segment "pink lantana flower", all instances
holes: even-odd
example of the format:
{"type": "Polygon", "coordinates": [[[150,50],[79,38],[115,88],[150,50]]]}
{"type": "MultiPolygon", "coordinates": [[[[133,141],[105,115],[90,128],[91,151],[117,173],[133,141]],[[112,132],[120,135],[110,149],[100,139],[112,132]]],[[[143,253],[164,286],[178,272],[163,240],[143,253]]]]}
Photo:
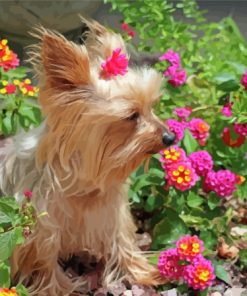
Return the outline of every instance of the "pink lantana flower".
{"type": "Polygon", "coordinates": [[[172,186],[181,191],[185,191],[193,187],[198,180],[198,177],[195,171],[192,167],[190,163],[187,161],[179,163],[176,163],[170,167],[167,171],[166,182],[167,180],[167,185],[168,187],[172,186]]]}
{"type": "Polygon", "coordinates": [[[213,166],[213,159],[211,155],[206,151],[198,151],[190,154],[189,157],[190,160],[193,168],[195,169],[196,173],[200,176],[205,176],[208,172],[212,170],[213,166]]]}
{"type": "Polygon", "coordinates": [[[160,161],[162,163],[162,167],[167,170],[170,167],[176,163],[180,163],[186,161],[187,158],[184,150],[181,148],[177,146],[173,146],[164,149],[160,151],[161,156],[160,161]]]}
{"type": "Polygon", "coordinates": [[[24,191],[24,196],[28,199],[30,200],[32,198],[32,194],[33,194],[31,190],[28,189],[24,191]]]}
{"type": "Polygon", "coordinates": [[[184,121],[190,116],[192,112],[192,108],[190,107],[178,107],[180,108],[175,108],[173,112],[176,115],[183,121],[184,121]]]}
{"type": "Polygon", "coordinates": [[[127,73],[128,61],[126,54],[121,53],[121,48],[118,48],[114,50],[111,57],[107,58],[107,60],[101,64],[102,70],[102,76],[108,78],[112,78],[110,77],[120,75],[124,75],[127,73]]]}
{"type": "Polygon", "coordinates": [[[236,187],[237,179],[235,174],[229,170],[220,170],[216,172],[212,171],[207,174],[204,180],[203,188],[205,192],[213,191],[220,197],[227,197],[231,196],[236,189],[236,187]]]}
{"type": "Polygon", "coordinates": [[[198,142],[201,146],[204,146],[206,143],[206,141],[209,136],[209,132],[210,126],[203,120],[199,118],[194,118],[189,122],[188,127],[192,135],[198,142]]]}
{"type": "Polygon", "coordinates": [[[179,256],[180,260],[187,260],[188,262],[192,262],[195,258],[203,252],[204,248],[203,241],[200,240],[196,235],[192,236],[188,235],[186,235],[182,237],[176,242],[177,252],[179,256]]]}
{"type": "Polygon", "coordinates": [[[246,70],[241,79],[241,83],[245,89],[246,91],[247,89],[247,70],[246,70]]]}
{"type": "Polygon", "coordinates": [[[233,103],[227,103],[222,107],[221,112],[222,114],[227,117],[231,117],[232,115],[232,107],[233,103]]]}
{"type": "Polygon", "coordinates": [[[161,61],[167,61],[172,65],[178,67],[180,67],[180,57],[178,53],[173,51],[172,49],[168,49],[159,59],[161,61]]]}
{"type": "Polygon", "coordinates": [[[177,253],[177,249],[167,249],[169,250],[162,251],[160,254],[158,261],[158,269],[161,275],[171,280],[177,280],[181,278],[183,274],[183,272],[184,266],[178,264],[180,259],[177,253]]]}
{"type": "Polygon", "coordinates": [[[235,123],[234,126],[234,131],[238,134],[245,137],[247,136],[247,123],[235,123]]]}
{"type": "Polygon", "coordinates": [[[186,71],[182,69],[183,70],[180,70],[176,71],[174,75],[170,77],[171,78],[167,81],[173,86],[176,87],[183,86],[181,85],[185,84],[187,77],[186,71]]]}
{"type": "Polygon", "coordinates": [[[184,136],[184,131],[185,127],[184,124],[174,119],[168,119],[166,122],[166,123],[168,126],[170,131],[174,133],[176,136],[175,144],[182,140],[184,136]]]}
{"type": "Polygon", "coordinates": [[[184,271],[183,277],[188,286],[193,288],[195,290],[203,290],[212,285],[215,278],[214,269],[214,268],[211,262],[203,257],[204,256],[200,255],[198,257],[194,259],[192,263],[189,265],[185,266],[184,271]]]}

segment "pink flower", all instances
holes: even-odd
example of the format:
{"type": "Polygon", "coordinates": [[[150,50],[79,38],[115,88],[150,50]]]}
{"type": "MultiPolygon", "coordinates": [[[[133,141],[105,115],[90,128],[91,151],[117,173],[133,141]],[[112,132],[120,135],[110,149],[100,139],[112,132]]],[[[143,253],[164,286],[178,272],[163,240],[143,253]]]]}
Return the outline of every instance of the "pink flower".
{"type": "Polygon", "coordinates": [[[176,115],[182,120],[186,120],[190,115],[192,112],[192,108],[190,107],[181,107],[179,108],[174,108],[176,109],[172,112],[176,115]]]}
{"type": "Polygon", "coordinates": [[[246,70],[241,79],[241,83],[244,87],[246,91],[247,89],[247,70],[246,70]]]}
{"type": "Polygon", "coordinates": [[[209,137],[209,131],[210,127],[206,122],[199,118],[194,118],[189,122],[188,127],[192,135],[198,142],[201,146],[204,146],[208,137],[209,137]]]}
{"type": "Polygon", "coordinates": [[[205,192],[213,191],[220,197],[227,197],[233,194],[233,193],[236,189],[235,185],[236,185],[237,180],[236,175],[232,172],[228,170],[220,170],[216,172],[212,171],[207,174],[204,180],[203,188],[205,192]]]}
{"type": "Polygon", "coordinates": [[[166,77],[171,77],[175,75],[178,69],[178,68],[175,64],[174,66],[170,66],[164,71],[163,75],[166,77]]]}
{"type": "Polygon", "coordinates": [[[221,112],[222,114],[227,117],[231,117],[232,115],[232,107],[233,103],[227,103],[222,107],[221,112]]]}
{"type": "Polygon", "coordinates": [[[234,131],[238,134],[242,136],[245,136],[246,138],[247,134],[247,123],[235,123],[234,126],[234,131]]]}
{"type": "Polygon", "coordinates": [[[180,260],[186,260],[189,262],[193,261],[196,257],[202,253],[204,249],[203,241],[200,240],[196,235],[192,236],[188,235],[186,235],[182,237],[176,242],[177,252],[179,256],[180,260]]]}
{"type": "Polygon", "coordinates": [[[128,34],[130,37],[134,38],[135,34],[136,33],[132,30],[130,30],[129,29],[128,34]]]}
{"type": "Polygon", "coordinates": [[[0,67],[4,67],[3,68],[6,73],[9,69],[15,69],[18,65],[19,67],[19,60],[16,54],[11,50],[9,48],[7,44],[9,42],[5,39],[1,40],[0,41],[0,67]]]}
{"type": "Polygon", "coordinates": [[[170,49],[166,51],[159,59],[160,61],[164,61],[164,60],[168,61],[171,65],[175,65],[176,67],[180,67],[180,57],[178,53],[173,51],[174,50],[170,49]]]}
{"type": "Polygon", "coordinates": [[[113,76],[121,75],[125,75],[127,73],[128,61],[126,54],[121,54],[121,48],[118,48],[114,50],[111,57],[107,58],[107,60],[101,64],[102,70],[103,74],[102,72],[103,77],[109,78],[113,76]]]}
{"type": "Polygon", "coordinates": [[[135,35],[135,34],[134,30],[131,29],[127,23],[122,23],[121,25],[121,29],[126,32],[127,32],[128,36],[132,37],[132,39],[135,35]]]}
{"type": "Polygon", "coordinates": [[[122,23],[121,25],[121,29],[125,31],[128,31],[129,29],[129,25],[126,23],[122,23]]]}
{"type": "Polygon", "coordinates": [[[184,271],[183,277],[188,286],[193,288],[195,290],[203,290],[212,285],[215,278],[214,269],[214,268],[211,262],[203,257],[202,255],[197,256],[190,265],[185,266],[184,271]]]}
{"type": "Polygon", "coordinates": [[[172,186],[181,191],[184,191],[189,189],[193,187],[199,178],[189,162],[183,162],[181,163],[176,163],[170,167],[167,171],[166,182],[167,180],[167,186],[172,186]]]}
{"type": "Polygon", "coordinates": [[[211,155],[206,151],[198,151],[190,154],[189,158],[191,162],[192,166],[195,170],[198,175],[201,176],[205,176],[208,172],[212,170],[213,166],[213,160],[211,155]]]}
{"type": "Polygon", "coordinates": [[[161,275],[171,280],[177,280],[182,277],[183,273],[184,266],[180,265],[179,264],[179,257],[176,249],[167,249],[169,250],[162,251],[160,254],[158,261],[158,269],[161,275]]]}
{"type": "Polygon", "coordinates": [[[28,190],[26,190],[24,191],[24,195],[27,199],[31,199],[32,197],[32,191],[28,190]]]}
{"type": "Polygon", "coordinates": [[[174,146],[163,149],[162,151],[160,151],[161,156],[160,160],[164,169],[168,169],[168,168],[176,163],[184,162],[187,159],[185,151],[181,148],[177,146],[174,146]]]}
{"type": "Polygon", "coordinates": [[[186,71],[182,69],[183,70],[180,70],[176,71],[174,75],[170,77],[170,79],[168,80],[168,84],[169,83],[174,87],[178,87],[183,85],[184,84],[185,84],[187,77],[186,71]]]}
{"type": "Polygon", "coordinates": [[[174,133],[175,133],[176,137],[175,143],[176,143],[183,139],[184,135],[184,124],[176,120],[172,119],[168,119],[166,122],[166,123],[168,126],[170,131],[174,133]]]}

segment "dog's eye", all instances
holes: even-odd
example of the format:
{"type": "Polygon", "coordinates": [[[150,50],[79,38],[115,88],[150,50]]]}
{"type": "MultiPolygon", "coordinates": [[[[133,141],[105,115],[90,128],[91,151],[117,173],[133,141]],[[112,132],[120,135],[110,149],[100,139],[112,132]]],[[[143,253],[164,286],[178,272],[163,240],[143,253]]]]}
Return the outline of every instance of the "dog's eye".
{"type": "Polygon", "coordinates": [[[139,112],[135,112],[126,119],[132,121],[133,121],[138,119],[140,115],[139,112]]]}

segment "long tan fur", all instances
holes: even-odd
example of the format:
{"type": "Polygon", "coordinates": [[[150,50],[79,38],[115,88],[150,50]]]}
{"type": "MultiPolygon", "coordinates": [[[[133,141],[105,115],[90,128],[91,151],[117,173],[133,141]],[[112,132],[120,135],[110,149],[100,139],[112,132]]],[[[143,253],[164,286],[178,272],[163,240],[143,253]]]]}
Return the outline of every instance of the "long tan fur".
{"type": "Polygon", "coordinates": [[[129,209],[126,180],[130,174],[134,170],[152,153],[159,151],[162,146],[162,135],[166,128],[152,112],[152,105],[159,99],[162,77],[154,70],[146,68],[133,69],[129,68],[126,75],[106,80],[100,78],[101,64],[117,47],[126,52],[122,38],[118,35],[108,31],[96,22],[88,22],[91,31],[85,46],[80,46],[68,41],[59,34],[41,28],[35,33],[40,41],[31,55],[31,60],[37,72],[40,90],[39,100],[45,119],[41,127],[16,136],[6,147],[0,149],[0,157],[5,156],[0,168],[0,185],[3,192],[9,195],[14,194],[19,201],[25,188],[31,188],[33,192],[32,202],[38,214],[48,212],[39,218],[33,234],[26,240],[25,244],[17,248],[12,259],[12,273],[14,281],[26,284],[31,295],[40,296],[66,296],[83,283],[84,278],[70,279],[63,272],[58,263],[59,258],[66,260],[72,255],[87,249],[99,259],[104,258],[106,265],[102,280],[105,286],[121,278],[147,285],[155,285],[159,283],[158,274],[138,248],[135,239],[135,227],[129,209]],[[135,111],[140,115],[134,120],[128,119],[135,111]]]}

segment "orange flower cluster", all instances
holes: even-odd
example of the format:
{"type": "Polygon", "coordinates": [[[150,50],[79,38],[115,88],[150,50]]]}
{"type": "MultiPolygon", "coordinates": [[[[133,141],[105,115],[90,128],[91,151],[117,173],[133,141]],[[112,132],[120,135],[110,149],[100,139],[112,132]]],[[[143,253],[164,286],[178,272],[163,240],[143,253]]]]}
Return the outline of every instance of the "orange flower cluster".
{"type": "Polygon", "coordinates": [[[18,295],[15,288],[7,289],[9,288],[0,288],[0,296],[18,296],[18,295]]]}
{"type": "Polygon", "coordinates": [[[177,251],[180,256],[180,258],[190,261],[197,256],[202,253],[203,249],[203,242],[196,236],[191,236],[187,235],[178,240],[176,245],[177,247],[177,251]]]}

